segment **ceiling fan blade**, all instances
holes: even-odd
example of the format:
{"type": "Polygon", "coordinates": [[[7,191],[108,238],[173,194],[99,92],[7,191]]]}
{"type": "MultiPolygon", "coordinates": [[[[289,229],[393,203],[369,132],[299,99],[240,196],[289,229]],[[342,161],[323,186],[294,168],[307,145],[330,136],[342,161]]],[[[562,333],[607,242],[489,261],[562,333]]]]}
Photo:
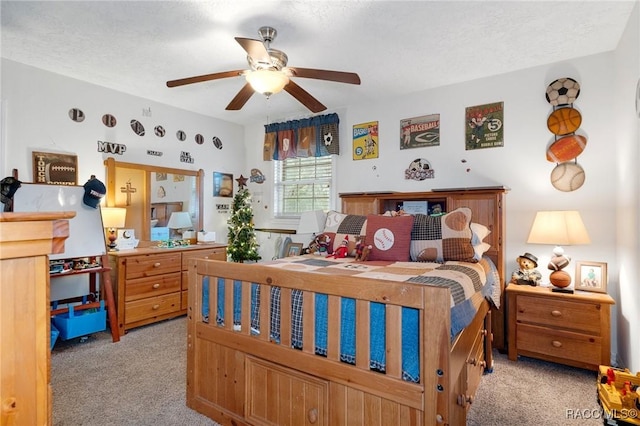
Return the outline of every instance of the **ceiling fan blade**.
{"type": "Polygon", "coordinates": [[[356,73],[336,71],[315,69],[294,67],[287,67],[292,72],[293,76],[297,77],[318,79],[358,85],[361,83],[360,78],[356,73]]]}
{"type": "Polygon", "coordinates": [[[294,82],[291,79],[288,84],[283,89],[290,94],[310,110],[315,113],[320,112],[326,109],[326,107],[310,94],[294,82]]]}
{"type": "Polygon", "coordinates": [[[180,79],[168,81],[166,82],[167,87],[173,87],[202,82],[238,76],[245,72],[245,70],[232,70],[234,71],[229,71],[203,75],[180,79]]]}
{"type": "Polygon", "coordinates": [[[228,105],[225,109],[228,110],[240,110],[250,98],[253,95],[254,91],[250,84],[246,83],[240,91],[236,95],[228,105]]]}
{"type": "Polygon", "coordinates": [[[235,39],[247,53],[255,62],[271,64],[271,58],[265,46],[262,42],[258,40],[239,37],[235,37],[235,39]]]}

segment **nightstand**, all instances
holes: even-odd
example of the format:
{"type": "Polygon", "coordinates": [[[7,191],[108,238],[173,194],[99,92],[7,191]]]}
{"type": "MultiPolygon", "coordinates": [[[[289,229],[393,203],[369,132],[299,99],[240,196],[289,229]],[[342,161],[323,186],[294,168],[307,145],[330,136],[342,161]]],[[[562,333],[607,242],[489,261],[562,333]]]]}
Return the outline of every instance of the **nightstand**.
{"type": "Polygon", "coordinates": [[[507,288],[508,334],[508,351],[510,360],[515,361],[519,355],[531,357],[597,371],[600,365],[610,365],[610,307],[616,302],[607,294],[578,291],[572,294],[552,292],[550,287],[536,287],[510,284],[507,288]]]}

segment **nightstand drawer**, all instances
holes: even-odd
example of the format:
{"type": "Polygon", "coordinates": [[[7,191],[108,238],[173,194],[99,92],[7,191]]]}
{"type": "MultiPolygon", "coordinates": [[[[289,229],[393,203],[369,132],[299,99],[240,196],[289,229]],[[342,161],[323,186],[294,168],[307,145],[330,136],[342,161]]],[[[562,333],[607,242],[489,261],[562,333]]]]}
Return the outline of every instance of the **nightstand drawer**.
{"type": "Polygon", "coordinates": [[[126,279],[141,278],[156,275],[178,272],[181,270],[181,254],[178,252],[164,254],[154,255],[136,256],[126,259],[126,279]]]}
{"type": "Polygon", "coordinates": [[[127,323],[132,323],[157,316],[174,312],[180,310],[181,306],[181,297],[180,292],[165,295],[142,299],[135,301],[125,303],[125,314],[127,323]]]}
{"type": "Polygon", "coordinates": [[[179,272],[169,274],[129,280],[126,285],[126,295],[125,299],[127,302],[143,298],[157,296],[164,294],[180,291],[181,289],[181,273],[179,272]]]}
{"type": "Polygon", "coordinates": [[[577,361],[593,365],[597,365],[602,362],[601,355],[602,348],[601,338],[596,336],[592,336],[560,330],[555,330],[531,325],[522,324],[518,325],[516,342],[518,350],[523,352],[528,351],[559,358],[577,361]]]}
{"type": "Polygon", "coordinates": [[[520,295],[517,299],[516,316],[516,321],[571,329],[585,332],[596,335],[600,335],[601,319],[601,304],[582,303],[563,300],[520,295]]]}

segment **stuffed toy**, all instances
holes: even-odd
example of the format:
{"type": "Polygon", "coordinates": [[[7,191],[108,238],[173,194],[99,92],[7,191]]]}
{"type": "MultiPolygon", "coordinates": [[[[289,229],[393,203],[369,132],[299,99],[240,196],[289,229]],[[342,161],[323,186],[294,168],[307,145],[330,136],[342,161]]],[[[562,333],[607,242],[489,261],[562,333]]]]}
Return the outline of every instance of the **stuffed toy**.
{"type": "Polygon", "coordinates": [[[331,255],[327,256],[328,257],[339,258],[343,258],[347,257],[348,253],[348,248],[349,238],[347,234],[344,239],[342,241],[340,245],[331,255]]]}
{"type": "Polygon", "coordinates": [[[315,239],[313,245],[318,248],[314,252],[315,254],[320,255],[326,256],[327,254],[331,254],[330,246],[331,244],[331,239],[329,235],[323,233],[318,235],[315,239]]]}
{"type": "Polygon", "coordinates": [[[366,261],[370,252],[373,246],[369,245],[365,245],[364,243],[364,239],[361,235],[356,238],[356,253],[355,260],[358,261],[366,261]]]}
{"type": "Polygon", "coordinates": [[[517,262],[520,268],[512,273],[511,283],[522,285],[526,285],[537,286],[542,278],[541,273],[535,269],[538,266],[537,261],[537,257],[529,253],[525,253],[517,258],[517,262]]]}

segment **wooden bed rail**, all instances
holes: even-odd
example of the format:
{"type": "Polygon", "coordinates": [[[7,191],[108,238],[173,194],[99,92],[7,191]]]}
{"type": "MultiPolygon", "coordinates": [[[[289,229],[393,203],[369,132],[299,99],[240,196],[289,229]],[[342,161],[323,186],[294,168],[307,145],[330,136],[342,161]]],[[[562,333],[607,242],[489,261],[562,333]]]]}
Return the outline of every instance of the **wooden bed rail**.
{"type": "MultiPolygon", "coordinates": [[[[193,377],[196,359],[194,346],[203,342],[214,342],[249,355],[370,393],[412,407],[424,412],[424,424],[448,424],[450,404],[448,388],[457,377],[452,377],[449,364],[452,345],[450,338],[450,294],[448,289],[416,284],[358,277],[305,273],[257,264],[248,265],[195,258],[189,265],[188,350],[187,377],[193,377]],[[412,383],[402,379],[401,322],[403,307],[418,309],[420,361],[420,383],[412,383]],[[370,317],[371,301],[385,304],[386,338],[386,373],[381,373],[370,370],[370,317]],[[356,305],[356,350],[355,365],[340,361],[340,319],[342,298],[353,298],[356,305]],[[327,338],[326,357],[315,355],[315,293],[326,294],[328,298],[327,338]],[[291,294],[295,290],[303,291],[302,349],[293,349],[291,343],[291,294]],[[272,287],[280,287],[280,345],[271,341],[270,300],[272,287]],[[251,288],[254,283],[260,285],[260,333],[251,331],[251,288]],[[219,277],[224,280],[224,325],[215,323],[218,304],[217,284],[219,277]],[[234,312],[234,282],[241,282],[241,305],[240,327],[235,327],[232,320],[234,312]],[[202,322],[204,278],[209,276],[209,323],[202,322]]],[[[198,394],[193,380],[187,380],[188,400],[198,394]]]]}

